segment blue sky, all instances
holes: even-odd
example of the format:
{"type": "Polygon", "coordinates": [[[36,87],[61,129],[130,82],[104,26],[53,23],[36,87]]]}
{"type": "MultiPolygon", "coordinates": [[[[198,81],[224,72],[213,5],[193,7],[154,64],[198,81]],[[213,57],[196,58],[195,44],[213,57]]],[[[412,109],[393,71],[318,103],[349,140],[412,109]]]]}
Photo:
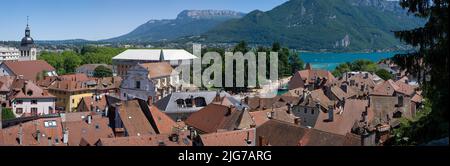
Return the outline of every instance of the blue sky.
{"type": "Polygon", "coordinates": [[[265,11],[269,10],[287,1],[288,0],[1,0],[0,19],[0,40],[20,40],[24,34],[24,30],[26,25],[26,17],[30,16],[30,25],[32,32],[32,37],[38,40],[84,39],[94,40],[115,37],[129,32],[138,26],[151,19],[170,19],[175,18],[178,13],[185,9],[225,9],[243,12],[249,12],[257,9],[265,11]]]}

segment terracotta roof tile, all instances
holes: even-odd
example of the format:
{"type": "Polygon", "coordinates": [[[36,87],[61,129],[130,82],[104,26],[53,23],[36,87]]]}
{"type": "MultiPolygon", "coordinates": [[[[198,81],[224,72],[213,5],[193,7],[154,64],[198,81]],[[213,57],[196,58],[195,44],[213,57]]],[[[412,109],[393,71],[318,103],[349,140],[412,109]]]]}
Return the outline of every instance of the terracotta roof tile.
{"type": "Polygon", "coordinates": [[[149,78],[157,78],[162,77],[169,76],[173,75],[174,70],[169,63],[165,62],[159,62],[155,63],[147,63],[141,64],[139,65],[145,68],[149,71],[149,78]]]}
{"type": "Polygon", "coordinates": [[[101,117],[101,115],[91,115],[92,117],[91,124],[89,124],[87,120],[88,116],[83,119],[77,121],[63,122],[64,127],[68,129],[69,133],[69,139],[68,145],[71,146],[88,145],[93,146],[101,138],[110,138],[114,137],[113,131],[109,126],[109,119],[107,118],[101,117]]]}
{"type": "MultiPolygon", "coordinates": [[[[22,145],[25,146],[65,146],[62,141],[63,136],[63,132],[61,124],[61,118],[42,118],[36,120],[30,121],[22,124],[22,145]],[[46,124],[50,124],[52,126],[46,126],[46,124]],[[38,134],[36,133],[40,133],[38,142],[38,134]]],[[[3,144],[11,146],[20,146],[19,141],[20,125],[17,125],[2,129],[0,131],[3,136],[3,144]]]]}
{"type": "Polygon", "coordinates": [[[130,100],[132,101],[127,101],[122,103],[119,108],[118,112],[121,120],[129,136],[137,136],[141,135],[154,134],[156,133],[152,127],[150,123],[141,109],[141,108],[137,100],[130,100]]]}
{"type": "Polygon", "coordinates": [[[16,85],[19,86],[24,86],[21,88],[17,87],[15,91],[14,89],[14,94],[12,97],[12,99],[20,98],[21,99],[25,98],[29,99],[46,98],[54,98],[56,97],[50,94],[45,90],[37,86],[37,85],[30,81],[24,81],[24,82],[17,83],[22,85],[16,85]],[[17,90],[19,91],[16,91],[17,90]]]}
{"type": "Polygon", "coordinates": [[[111,138],[101,138],[99,142],[99,145],[104,146],[192,146],[192,142],[191,140],[187,138],[188,134],[188,132],[180,132],[178,135],[178,141],[174,141],[169,138],[173,135],[171,134],[154,134],[142,136],[121,137],[111,138]]]}
{"type": "Polygon", "coordinates": [[[3,64],[9,68],[14,74],[16,76],[23,75],[23,78],[29,80],[36,80],[36,75],[43,71],[52,72],[50,71],[55,71],[55,68],[50,65],[45,61],[41,60],[34,60],[32,61],[5,61],[3,64]]]}
{"type": "Polygon", "coordinates": [[[228,131],[213,133],[200,135],[200,137],[201,141],[204,146],[254,146],[256,142],[256,130],[257,129],[254,128],[250,129],[232,131],[228,131]]]}
{"type": "Polygon", "coordinates": [[[239,111],[234,108],[227,107],[222,105],[213,104],[209,104],[209,105],[198,111],[192,114],[186,119],[185,123],[189,126],[191,126],[203,132],[208,133],[215,132],[218,130],[223,129],[228,130],[232,130],[236,128],[238,124],[237,123],[243,111],[239,111]]]}
{"type": "Polygon", "coordinates": [[[168,134],[172,133],[175,129],[179,128],[183,128],[185,126],[181,125],[181,126],[174,121],[167,115],[159,110],[158,109],[157,107],[153,105],[153,106],[150,107],[150,111],[153,118],[155,122],[157,128],[160,134],[168,134]]]}
{"type": "MultiPolygon", "coordinates": [[[[345,101],[345,105],[341,113],[340,110],[334,110],[333,121],[329,122],[329,114],[325,112],[320,111],[314,127],[316,129],[332,133],[343,135],[350,132],[355,122],[362,120],[362,114],[366,109],[368,105],[368,100],[363,100],[349,99],[345,101]]],[[[368,121],[372,121],[369,118],[368,121]]]]}

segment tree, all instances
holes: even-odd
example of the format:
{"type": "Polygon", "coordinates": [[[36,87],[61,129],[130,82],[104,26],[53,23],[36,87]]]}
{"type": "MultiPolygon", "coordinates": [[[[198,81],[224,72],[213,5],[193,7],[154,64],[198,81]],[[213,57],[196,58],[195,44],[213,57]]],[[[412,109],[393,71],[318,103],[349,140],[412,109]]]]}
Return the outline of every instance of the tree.
{"type": "Polygon", "coordinates": [[[2,120],[7,120],[16,118],[12,110],[10,109],[12,108],[2,108],[2,120]]]}
{"type": "Polygon", "coordinates": [[[336,68],[332,73],[335,77],[341,77],[343,74],[344,73],[351,71],[350,66],[352,64],[348,63],[342,63],[344,64],[339,64],[336,68]]]}
{"type": "Polygon", "coordinates": [[[296,52],[291,52],[289,58],[291,69],[291,75],[296,72],[304,69],[304,63],[300,58],[298,53],[296,52]]]}
{"type": "Polygon", "coordinates": [[[65,51],[60,55],[63,57],[64,65],[64,69],[66,73],[74,73],[77,67],[81,65],[82,61],[82,60],[75,52],[71,51],[65,51]]]}
{"type": "Polygon", "coordinates": [[[390,72],[384,69],[380,69],[375,72],[376,74],[377,75],[384,80],[386,80],[393,79],[394,77],[390,72]]]}
{"type": "Polygon", "coordinates": [[[427,23],[422,27],[417,28],[410,30],[398,31],[394,33],[400,40],[415,47],[416,51],[403,54],[399,54],[394,56],[393,60],[401,67],[418,78],[418,81],[424,91],[423,95],[430,100],[432,110],[429,115],[423,117],[417,121],[413,121],[402,127],[402,131],[397,132],[396,134],[403,133],[402,137],[408,137],[411,144],[418,144],[427,142],[434,139],[438,139],[444,137],[448,137],[448,115],[449,81],[448,62],[449,58],[448,35],[449,30],[448,25],[449,0],[401,0],[400,5],[404,8],[408,9],[408,12],[418,17],[427,19],[427,23]]]}
{"type": "Polygon", "coordinates": [[[102,78],[105,77],[112,77],[113,75],[112,70],[106,67],[106,66],[101,65],[97,67],[94,70],[94,77],[102,78]]]}

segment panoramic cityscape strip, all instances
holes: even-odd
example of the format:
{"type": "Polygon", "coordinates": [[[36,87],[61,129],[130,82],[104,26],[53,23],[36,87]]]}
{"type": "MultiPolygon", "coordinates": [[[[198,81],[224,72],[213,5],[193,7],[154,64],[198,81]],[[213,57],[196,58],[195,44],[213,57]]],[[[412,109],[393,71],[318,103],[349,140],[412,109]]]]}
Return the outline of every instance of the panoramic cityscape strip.
{"type": "MultiPolygon", "coordinates": [[[[149,15],[143,24],[123,35],[95,40],[74,39],[64,40],[45,40],[49,34],[64,36],[64,32],[48,27],[54,24],[46,11],[29,10],[24,16],[18,2],[7,2],[11,7],[10,18],[21,22],[12,21],[0,28],[0,146],[220,146],[258,147],[263,146],[387,146],[448,145],[448,28],[448,1],[408,0],[395,1],[381,0],[285,0],[265,10],[256,10],[260,4],[245,2],[232,8],[243,12],[228,10],[175,10],[180,13],[173,19],[158,19],[164,15],[149,15]],[[17,32],[22,34],[15,39],[9,39],[17,32]],[[15,24],[20,24],[21,29],[13,28],[15,24]]],[[[182,150],[174,157],[180,161],[199,160],[208,163],[218,160],[229,162],[236,160],[265,160],[280,159],[270,150],[242,151],[224,151],[220,154],[182,150]]],[[[91,21],[86,13],[101,13],[86,9],[85,14],[73,15],[67,11],[64,15],[78,24],[79,19],[91,21]]],[[[131,12],[146,14],[146,10],[129,10],[127,5],[123,10],[126,24],[140,17],[127,15],[131,12]]],[[[113,20],[115,4],[100,10],[111,15],[108,19],[113,20]]],[[[82,0],[76,3],[83,9],[87,6],[98,7],[98,2],[87,4],[82,0]]],[[[86,29],[79,27],[68,27],[68,29],[77,28],[80,36],[86,34],[86,29]]],[[[161,2],[153,2],[152,9],[162,8],[161,2]]],[[[115,32],[119,27],[112,26],[101,30],[115,32]]],[[[51,6],[56,3],[46,0],[40,3],[51,6]]],[[[98,21],[92,31],[106,23],[98,21]]],[[[67,26],[65,20],[61,20],[61,27],[67,26]]],[[[0,18],[8,14],[2,10],[0,18]]]]}

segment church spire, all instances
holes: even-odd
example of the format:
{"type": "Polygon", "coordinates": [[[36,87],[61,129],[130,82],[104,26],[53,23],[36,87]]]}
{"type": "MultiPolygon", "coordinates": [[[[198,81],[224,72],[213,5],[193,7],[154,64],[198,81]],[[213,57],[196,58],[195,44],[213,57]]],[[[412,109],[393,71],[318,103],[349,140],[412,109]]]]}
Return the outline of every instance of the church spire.
{"type": "Polygon", "coordinates": [[[27,16],[27,25],[25,31],[25,35],[26,37],[30,37],[31,36],[30,32],[29,23],[29,16],[27,16]]]}

